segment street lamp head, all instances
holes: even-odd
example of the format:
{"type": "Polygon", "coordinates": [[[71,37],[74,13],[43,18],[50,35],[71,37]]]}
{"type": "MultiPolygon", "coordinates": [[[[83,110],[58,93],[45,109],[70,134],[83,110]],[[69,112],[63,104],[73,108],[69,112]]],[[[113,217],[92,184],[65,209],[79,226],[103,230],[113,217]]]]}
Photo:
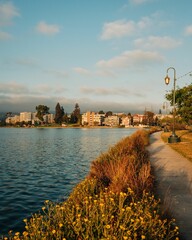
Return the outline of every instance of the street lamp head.
{"type": "Polygon", "coordinates": [[[169,79],[168,74],[165,78],[165,83],[167,86],[170,82],[170,77],[169,79]]]}

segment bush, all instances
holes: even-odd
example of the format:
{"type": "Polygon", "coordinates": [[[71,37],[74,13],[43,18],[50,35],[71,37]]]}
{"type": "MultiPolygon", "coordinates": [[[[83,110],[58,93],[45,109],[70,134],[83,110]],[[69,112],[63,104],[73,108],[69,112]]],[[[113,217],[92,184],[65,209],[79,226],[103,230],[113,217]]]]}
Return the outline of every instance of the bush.
{"type": "Polygon", "coordinates": [[[149,159],[149,155],[145,147],[148,143],[148,136],[146,132],[142,131],[138,131],[130,137],[125,138],[118,143],[106,153],[101,155],[92,163],[90,171],[90,177],[95,177],[100,185],[103,185],[103,187],[108,187],[112,191],[117,193],[122,191],[126,192],[128,188],[131,188],[134,192],[138,194],[142,194],[144,190],[150,191],[153,185],[153,179],[151,173],[151,169],[149,159]]]}

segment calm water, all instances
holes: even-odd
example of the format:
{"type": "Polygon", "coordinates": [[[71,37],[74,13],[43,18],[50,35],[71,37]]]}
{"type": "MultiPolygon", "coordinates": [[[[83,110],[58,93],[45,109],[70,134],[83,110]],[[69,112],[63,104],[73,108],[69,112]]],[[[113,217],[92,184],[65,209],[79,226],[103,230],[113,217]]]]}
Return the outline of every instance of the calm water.
{"type": "Polygon", "coordinates": [[[133,133],[136,129],[32,129],[0,128],[0,233],[5,234],[10,230],[21,231],[24,225],[23,219],[29,217],[33,213],[38,211],[42,206],[45,200],[60,201],[67,198],[73,187],[85,177],[89,171],[90,163],[103,152],[107,151],[109,147],[117,143],[120,139],[133,133]]]}

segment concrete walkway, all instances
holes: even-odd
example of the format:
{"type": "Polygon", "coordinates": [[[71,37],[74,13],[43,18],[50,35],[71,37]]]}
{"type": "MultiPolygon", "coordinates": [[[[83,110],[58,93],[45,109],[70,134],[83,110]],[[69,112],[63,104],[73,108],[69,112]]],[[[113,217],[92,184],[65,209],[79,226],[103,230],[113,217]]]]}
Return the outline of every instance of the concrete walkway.
{"type": "Polygon", "coordinates": [[[157,193],[162,201],[165,205],[165,207],[169,205],[170,209],[171,209],[172,217],[176,219],[176,223],[179,228],[182,238],[186,240],[192,240],[192,162],[191,162],[172,149],[171,148],[168,143],[164,143],[161,139],[161,132],[157,132],[150,136],[150,145],[148,149],[150,153],[150,158],[152,166],[154,170],[155,180],[157,183],[157,193]]]}

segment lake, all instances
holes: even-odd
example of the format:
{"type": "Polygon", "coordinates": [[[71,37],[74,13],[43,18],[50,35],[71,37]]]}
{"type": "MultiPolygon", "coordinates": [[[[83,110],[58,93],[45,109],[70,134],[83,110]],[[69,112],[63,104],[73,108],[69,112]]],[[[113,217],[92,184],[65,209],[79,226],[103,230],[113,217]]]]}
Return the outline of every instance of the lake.
{"type": "Polygon", "coordinates": [[[0,128],[0,234],[6,234],[9,230],[22,231],[24,226],[23,219],[29,217],[34,213],[41,209],[45,200],[58,201],[62,201],[66,199],[75,185],[85,178],[89,171],[91,162],[102,153],[105,152],[122,138],[132,134],[137,129],[131,128],[103,128],[92,129],[78,128],[0,128]]]}

